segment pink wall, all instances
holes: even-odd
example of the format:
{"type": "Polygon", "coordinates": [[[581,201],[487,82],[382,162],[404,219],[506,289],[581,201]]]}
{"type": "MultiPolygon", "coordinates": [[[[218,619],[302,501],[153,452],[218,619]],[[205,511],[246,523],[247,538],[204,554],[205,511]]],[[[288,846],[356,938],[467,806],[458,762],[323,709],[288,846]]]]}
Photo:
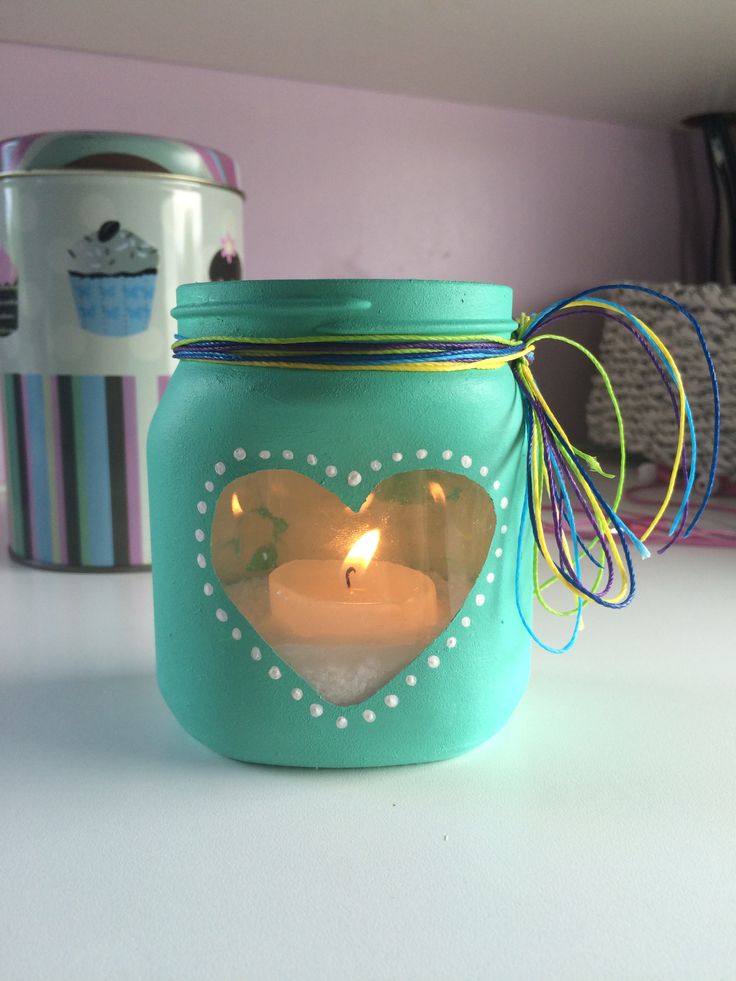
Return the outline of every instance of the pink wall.
{"type": "Polygon", "coordinates": [[[373,276],[495,280],[515,287],[519,308],[536,307],[566,291],[618,276],[666,280],[679,272],[677,189],[669,133],[658,131],[191,68],[0,43],[0,90],[3,94],[0,137],[48,129],[108,128],[181,136],[228,151],[240,162],[246,191],[246,271],[249,278],[373,276]]]}
{"type": "Polygon", "coordinates": [[[0,90],[3,94],[0,138],[47,129],[105,128],[183,137],[227,151],[240,162],[247,195],[245,269],[247,277],[405,277],[484,280],[511,284],[516,291],[516,311],[534,309],[570,291],[620,277],[661,280],[680,274],[679,209],[670,134],[665,132],[215,71],[0,43],[0,90]]]}

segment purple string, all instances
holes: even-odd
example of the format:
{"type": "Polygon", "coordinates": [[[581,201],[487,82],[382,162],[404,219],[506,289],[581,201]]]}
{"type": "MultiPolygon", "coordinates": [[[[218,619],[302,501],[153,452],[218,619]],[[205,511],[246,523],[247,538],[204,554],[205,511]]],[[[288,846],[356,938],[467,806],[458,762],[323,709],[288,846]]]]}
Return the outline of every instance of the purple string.
{"type": "MultiPolygon", "coordinates": [[[[551,459],[553,455],[565,483],[571,486],[587,520],[593,530],[593,536],[602,548],[608,573],[606,584],[596,595],[603,597],[611,590],[614,580],[614,568],[613,557],[609,546],[598,527],[591,507],[580,490],[569,465],[555,444],[552,438],[547,419],[537,399],[530,399],[532,409],[539,423],[542,437],[544,462],[551,488],[557,486],[558,478],[552,466],[551,459]]],[[[578,574],[566,554],[563,543],[563,528],[567,525],[572,535],[572,528],[564,511],[559,505],[559,500],[557,506],[552,508],[553,530],[561,565],[556,566],[561,570],[566,569],[571,577],[577,581],[578,574]]],[[[580,535],[576,532],[575,537],[580,543],[580,535]]],[[[593,559],[585,548],[586,553],[593,559]]]]}

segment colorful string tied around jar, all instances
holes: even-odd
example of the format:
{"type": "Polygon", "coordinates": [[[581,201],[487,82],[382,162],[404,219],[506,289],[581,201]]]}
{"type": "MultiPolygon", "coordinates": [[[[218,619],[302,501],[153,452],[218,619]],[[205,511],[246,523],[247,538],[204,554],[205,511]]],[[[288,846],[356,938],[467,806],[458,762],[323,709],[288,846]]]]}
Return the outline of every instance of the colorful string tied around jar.
{"type": "Polygon", "coordinates": [[[610,284],[589,289],[554,304],[534,317],[521,316],[516,340],[536,346],[551,340],[573,346],[589,360],[602,379],[616,417],[619,436],[619,459],[617,483],[611,503],[604,497],[591,474],[613,479],[613,475],[604,472],[596,459],[574,447],[535,382],[528,359],[516,362],[513,367],[525,400],[528,447],[527,483],[524,515],[519,531],[519,556],[516,573],[517,608],[528,632],[544,649],[558,654],[572,648],[580,628],[584,606],[590,601],[613,610],[628,606],[637,590],[631,548],[647,559],[650,554],[645,542],[665,518],[680,473],[684,490],[676,515],[670,525],[662,552],[691,534],[707,505],[715,482],[720,428],[720,406],[715,368],[699,323],[685,307],[666,295],[646,287],[629,284],[610,284]],[[626,465],[625,429],[618,401],[604,366],[585,346],[548,328],[568,316],[593,312],[613,320],[629,332],[652,363],[672,405],[677,435],[676,449],[662,502],[643,533],[637,536],[618,514],[624,488],[626,465]],[[674,308],[689,321],[697,335],[711,380],[713,401],[713,447],[705,490],[694,515],[690,516],[697,461],[697,441],[695,427],[679,369],[670,351],[652,329],[626,309],[596,295],[615,288],[649,293],[674,308]],[[546,612],[575,618],[570,639],[561,647],[551,647],[538,637],[524,616],[521,600],[521,555],[526,520],[530,522],[537,553],[533,566],[534,592],[546,612]],[[560,610],[545,601],[544,591],[555,582],[561,583],[576,599],[572,609],[560,610]],[[551,510],[553,543],[549,541],[542,517],[545,499],[551,510]],[[544,563],[551,575],[542,582],[539,570],[544,563]],[[583,567],[592,568],[592,582],[587,586],[583,567]]]}
{"type": "Polygon", "coordinates": [[[359,334],[285,338],[202,337],[176,340],[173,346],[174,358],[254,367],[330,371],[380,371],[439,372],[512,368],[523,397],[527,435],[527,479],[518,539],[515,597],[519,614],[530,636],[546,650],[559,654],[571,648],[581,627],[583,607],[592,602],[612,610],[629,605],[637,588],[631,549],[646,559],[650,554],[645,542],[664,520],[681,476],[683,495],[661,551],[691,534],[707,505],[715,481],[720,425],[720,412],[716,372],[702,330],[690,312],[670,297],[644,286],[614,283],[587,290],[553,304],[535,317],[522,315],[511,339],[489,334],[445,337],[434,335],[359,334]],[[626,458],[625,429],[619,404],[604,366],[586,346],[549,328],[569,316],[592,312],[615,321],[630,333],[652,365],[672,405],[677,441],[671,472],[660,505],[642,534],[637,536],[618,514],[625,484],[626,458]],[[550,340],[572,346],[591,362],[603,381],[618,423],[619,445],[618,477],[604,472],[595,457],[574,447],[536,382],[531,368],[539,347],[550,340]],[[709,472],[701,501],[691,516],[697,459],[696,430],[679,369],[669,350],[655,332],[627,309],[596,295],[615,288],[648,293],[670,305],[689,321],[697,335],[712,383],[714,440],[709,472]],[[537,636],[524,613],[521,595],[527,522],[531,528],[536,554],[533,569],[534,592],[543,609],[555,615],[575,617],[570,639],[561,647],[551,647],[537,636]],[[559,610],[546,600],[545,592],[553,583],[560,583],[575,599],[570,609],[559,610]],[[593,476],[617,480],[610,503],[601,491],[593,476]],[[551,534],[545,529],[544,510],[551,510],[551,534]],[[549,575],[544,579],[539,572],[546,565],[549,575]]]}

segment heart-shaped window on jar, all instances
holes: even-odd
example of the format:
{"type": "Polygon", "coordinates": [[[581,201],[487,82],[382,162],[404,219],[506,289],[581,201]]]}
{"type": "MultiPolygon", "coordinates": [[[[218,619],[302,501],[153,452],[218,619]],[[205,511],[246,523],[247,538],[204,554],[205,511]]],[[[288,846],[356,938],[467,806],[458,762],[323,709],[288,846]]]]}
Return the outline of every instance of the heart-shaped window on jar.
{"type": "Polygon", "coordinates": [[[231,480],[219,496],[213,520],[211,542],[213,567],[228,597],[260,636],[325,699],[340,705],[356,704],[376,692],[436,639],[459,611],[480,573],[487,556],[496,523],[491,499],[482,487],[467,477],[439,470],[410,471],[385,479],[369,494],[357,512],[346,506],[338,497],[301,473],[270,469],[231,480]]]}

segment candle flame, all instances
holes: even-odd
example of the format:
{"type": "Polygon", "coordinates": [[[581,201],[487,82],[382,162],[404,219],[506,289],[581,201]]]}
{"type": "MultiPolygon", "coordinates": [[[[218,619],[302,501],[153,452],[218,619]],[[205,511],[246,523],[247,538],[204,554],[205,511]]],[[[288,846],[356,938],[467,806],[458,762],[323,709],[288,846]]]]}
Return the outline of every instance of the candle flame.
{"type": "Polygon", "coordinates": [[[367,532],[358,539],[353,545],[346,556],[344,564],[346,566],[350,565],[365,570],[371,561],[378,547],[380,537],[380,533],[378,529],[374,529],[367,532]]]}
{"type": "Polygon", "coordinates": [[[438,482],[430,481],[428,485],[429,492],[434,502],[442,505],[446,504],[446,496],[443,488],[438,482]]]}
{"type": "Polygon", "coordinates": [[[231,499],[231,509],[233,516],[237,517],[243,514],[243,509],[236,493],[233,493],[231,499]]]}

